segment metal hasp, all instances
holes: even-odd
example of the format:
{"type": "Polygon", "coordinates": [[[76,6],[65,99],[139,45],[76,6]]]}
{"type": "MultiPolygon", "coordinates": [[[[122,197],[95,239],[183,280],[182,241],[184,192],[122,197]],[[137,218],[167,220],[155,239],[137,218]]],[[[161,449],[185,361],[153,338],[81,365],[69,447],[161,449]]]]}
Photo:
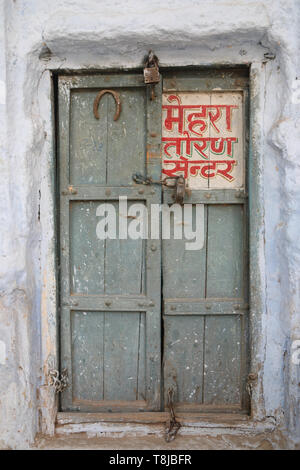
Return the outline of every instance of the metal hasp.
{"type": "Polygon", "coordinates": [[[140,184],[148,185],[155,184],[160,184],[170,188],[174,188],[175,191],[173,195],[174,202],[182,205],[183,201],[186,191],[186,183],[185,179],[182,175],[167,177],[163,180],[155,181],[148,177],[146,177],[137,173],[132,175],[132,178],[135,183],[140,184]],[[172,180],[176,183],[172,185],[167,184],[167,180],[172,180]]]}
{"type": "Polygon", "coordinates": [[[102,96],[107,93],[112,94],[115,100],[116,104],[116,111],[113,119],[115,121],[119,118],[121,110],[121,106],[120,95],[116,91],[107,89],[104,89],[99,92],[96,97],[94,101],[93,110],[95,118],[98,119],[100,118],[98,111],[98,107],[102,96]]]}
{"type": "Polygon", "coordinates": [[[172,388],[168,388],[168,406],[170,414],[170,418],[167,422],[166,424],[165,437],[166,442],[170,442],[175,439],[176,436],[181,426],[180,421],[179,423],[176,419],[175,414],[173,406],[173,401],[174,391],[172,388]]]}
{"type": "Polygon", "coordinates": [[[61,393],[67,388],[69,384],[68,375],[68,371],[66,368],[62,370],[61,375],[59,375],[59,371],[55,369],[53,369],[49,370],[48,375],[48,384],[54,388],[56,393],[61,393]]]}

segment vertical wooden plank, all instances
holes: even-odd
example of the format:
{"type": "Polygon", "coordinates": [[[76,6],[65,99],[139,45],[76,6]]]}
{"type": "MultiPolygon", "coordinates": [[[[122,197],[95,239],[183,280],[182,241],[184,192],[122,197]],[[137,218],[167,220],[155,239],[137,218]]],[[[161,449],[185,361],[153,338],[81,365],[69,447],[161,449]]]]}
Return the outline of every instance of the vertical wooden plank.
{"type": "MultiPolygon", "coordinates": [[[[231,129],[227,128],[225,112],[225,108],[221,108],[222,112],[222,118],[217,121],[216,128],[210,125],[210,137],[214,139],[224,138],[237,139],[237,142],[232,141],[232,155],[228,155],[228,144],[224,146],[223,154],[217,153],[211,150],[210,153],[210,160],[222,161],[223,160],[236,162],[229,174],[234,178],[230,180],[218,173],[215,177],[209,179],[209,185],[210,189],[226,189],[240,188],[244,187],[245,160],[244,155],[244,127],[243,92],[221,92],[214,91],[211,95],[211,105],[225,105],[236,106],[236,108],[231,108],[230,119],[231,125],[231,129]]],[[[225,169],[226,165],[220,165],[219,169],[225,169]]],[[[220,147],[216,141],[215,148],[217,149],[220,147]]]]}
{"type": "Polygon", "coordinates": [[[58,109],[59,119],[59,146],[59,161],[60,165],[59,178],[59,185],[61,191],[67,188],[69,181],[69,165],[70,139],[70,90],[68,82],[65,82],[63,78],[60,78],[58,83],[59,91],[59,95],[58,99],[59,103],[58,109]]]}
{"type": "MultiPolygon", "coordinates": [[[[157,410],[161,409],[161,240],[146,240],[146,254],[145,258],[146,266],[146,293],[150,301],[146,316],[146,389],[146,393],[148,410],[157,410]]],[[[162,81],[155,86],[155,99],[151,99],[151,92],[148,86],[147,91],[147,138],[146,143],[147,165],[147,176],[157,180],[161,179],[161,114],[162,110],[161,105],[162,81]]],[[[153,185],[151,192],[151,196],[148,200],[148,211],[151,204],[161,203],[161,189],[160,185],[153,185]]]]}
{"type": "Polygon", "coordinates": [[[146,401],[146,322],[145,313],[140,313],[139,324],[139,336],[138,353],[137,376],[137,388],[136,399],[146,401]]]}
{"type": "Polygon", "coordinates": [[[243,272],[244,268],[243,237],[243,205],[209,205],[208,210],[208,226],[207,269],[207,297],[222,298],[236,298],[243,296],[243,272]]]}
{"type": "Polygon", "coordinates": [[[167,392],[169,388],[173,388],[176,395],[175,399],[178,404],[183,403],[190,403],[201,404],[203,391],[203,347],[204,323],[203,316],[164,316],[165,333],[164,346],[165,353],[164,358],[164,369],[165,373],[164,378],[165,400],[165,405],[167,402],[167,392]]]}
{"type": "MultiPolygon", "coordinates": [[[[133,186],[132,173],[145,173],[147,154],[149,175],[159,179],[161,168],[160,152],[161,132],[161,84],[156,87],[157,99],[150,101],[150,92],[138,76],[116,75],[110,76],[82,76],[75,79],[65,78],[66,83],[62,91],[60,116],[64,119],[61,124],[62,168],[61,190],[68,194],[68,185],[90,185],[91,201],[85,196],[80,200],[69,202],[70,195],[62,198],[61,236],[62,246],[62,304],[62,367],[67,366],[70,375],[74,371],[74,394],[72,388],[72,380],[62,399],[62,409],[84,410],[93,407],[105,408],[105,401],[134,401],[147,398],[147,409],[160,409],[160,240],[154,247],[150,241],[119,240],[98,240],[96,232],[97,221],[96,208],[106,200],[97,199],[97,185],[133,186]],[[110,95],[104,95],[99,106],[100,121],[93,117],[93,102],[100,88],[108,88],[109,82],[120,91],[123,107],[119,121],[113,121],[115,104],[110,95]],[[122,295],[146,294],[142,301],[150,308],[144,313],[122,312],[122,295]],[[85,315],[70,322],[70,310],[72,302],[83,306],[87,300],[92,312],[87,311],[88,322],[82,320],[85,315]],[[113,305],[117,312],[98,312],[99,296],[103,294],[115,296],[113,305]],[[92,364],[100,359],[104,364],[102,380],[92,364]],[[104,395],[96,396],[100,380],[106,388],[104,395]],[[71,294],[76,294],[76,301],[70,297],[69,278],[73,281],[71,294]],[[103,317],[103,325],[98,324],[96,318],[103,317]],[[103,337],[107,340],[101,352],[103,337]],[[71,168],[69,168],[69,151],[71,156],[71,168]],[[70,88],[73,96],[70,104],[70,88]],[[89,383],[94,379],[96,373],[95,384],[89,383]],[[72,334],[74,341],[72,350],[72,334]],[[144,256],[146,250],[147,262],[144,256]]],[[[161,202],[161,188],[157,187],[150,191],[147,204],[161,202]]]]}
{"type": "Polygon", "coordinates": [[[61,280],[60,293],[62,298],[62,302],[67,303],[70,293],[69,257],[69,202],[67,197],[63,195],[69,184],[69,149],[70,105],[70,92],[69,85],[62,78],[59,81],[59,153],[60,161],[59,182],[60,226],[60,244],[61,256],[60,260],[61,270],[61,280]]]}
{"type": "MultiPolygon", "coordinates": [[[[70,294],[69,257],[69,200],[64,196],[62,196],[62,191],[66,189],[69,183],[69,122],[70,92],[69,86],[64,80],[60,79],[58,83],[59,91],[59,95],[58,99],[59,103],[58,109],[59,119],[59,146],[59,185],[60,225],[59,229],[60,249],[60,292],[61,298],[60,302],[61,328],[61,335],[60,368],[71,371],[71,353],[70,320],[70,309],[67,307],[70,294]]],[[[72,402],[72,380],[70,385],[61,396],[61,404],[66,409],[72,402]]]]}
{"type": "Polygon", "coordinates": [[[96,227],[99,219],[96,215],[96,211],[99,204],[103,203],[103,201],[72,201],[70,205],[70,265],[71,287],[72,293],[83,294],[104,294],[104,280],[105,240],[98,239],[96,232],[96,227]]]}
{"type": "Polygon", "coordinates": [[[109,98],[106,94],[102,98],[99,105],[99,112],[100,120],[96,119],[93,113],[93,103],[98,91],[97,89],[94,91],[81,89],[77,90],[71,90],[70,117],[70,183],[74,185],[85,184],[105,184],[107,168],[107,153],[108,131],[107,133],[108,120],[112,118],[108,114],[108,102],[109,98]]]}
{"type": "Polygon", "coordinates": [[[241,404],[241,385],[240,381],[241,367],[241,332],[240,317],[237,315],[213,315],[205,317],[205,340],[204,363],[204,404],[241,404]]]}
{"type": "MultiPolygon", "coordinates": [[[[138,377],[138,368],[140,330],[140,313],[120,313],[116,312],[110,313],[105,313],[104,334],[104,399],[109,400],[126,400],[131,401],[136,400],[138,377]]],[[[139,367],[143,367],[140,362],[139,367]]]]}
{"type": "Polygon", "coordinates": [[[140,88],[122,89],[115,90],[120,94],[122,106],[120,116],[115,122],[113,118],[115,111],[115,102],[112,96],[108,94],[108,106],[107,127],[108,145],[107,168],[107,175],[106,182],[110,185],[125,186],[133,184],[132,173],[144,173],[146,154],[145,150],[146,130],[146,98],[145,87],[140,88]]]}
{"type": "Polygon", "coordinates": [[[73,392],[73,399],[78,400],[103,400],[103,368],[104,364],[103,357],[103,349],[104,343],[103,338],[104,316],[103,312],[79,311],[72,312],[72,319],[71,323],[72,329],[72,370],[73,392]]]}
{"type": "MultiPolygon", "coordinates": [[[[126,294],[130,295],[144,293],[144,288],[145,268],[144,264],[145,250],[145,241],[141,239],[134,240],[129,238],[124,240],[118,238],[114,239],[107,239],[105,243],[105,294],[126,294]]],[[[116,211],[117,219],[117,234],[118,232],[119,208],[117,203],[113,203],[116,211]]],[[[133,201],[127,200],[128,211],[133,203],[143,204],[143,201],[133,201]]],[[[130,222],[131,218],[126,220],[130,222]]],[[[126,216],[122,214],[120,216],[126,216]]]]}
{"type": "MultiPolygon", "coordinates": [[[[164,298],[172,298],[176,297],[189,298],[205,298],[206,266],[206,234],[203,248],[199,250],[186,250],[185,243],[189,242],[184,236],[184,231],[182,240],[174,240],[174,215],[171,213],[171,236],[169,240],[163,240],[162,243],[163,283],[163,294],[164,298]]],[[[207,206],[205,206],[204,219],[204,225],[206,228],[207,218],[207,206]]],[[[193,221],[195,221],[195,205],[193,205],[193,221]]],[[[182,212],[182,221],[183,219],[183,210],[182,212]]]]}

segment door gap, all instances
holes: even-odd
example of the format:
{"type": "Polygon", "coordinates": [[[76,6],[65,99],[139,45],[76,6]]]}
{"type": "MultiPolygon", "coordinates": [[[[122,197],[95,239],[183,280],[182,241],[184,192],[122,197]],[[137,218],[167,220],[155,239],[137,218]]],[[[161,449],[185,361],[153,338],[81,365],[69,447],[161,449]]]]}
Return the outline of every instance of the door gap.
{"type": "MultiPolygon", "coordinates": [[[[159,233],[161,234],[160,240],[161,246],[161,257],[160,261],[161,281],[161,411],[164,411],[165,404],[164,403],[164,340],[165,336],[164,325],[164,308],[163,285],[163,249],[162,228],[162,224],[161,211],[160,213],[160,229],[159,233]]],[[[163,190],[161,190],[161,202],[163,202],[163,190]]]]}

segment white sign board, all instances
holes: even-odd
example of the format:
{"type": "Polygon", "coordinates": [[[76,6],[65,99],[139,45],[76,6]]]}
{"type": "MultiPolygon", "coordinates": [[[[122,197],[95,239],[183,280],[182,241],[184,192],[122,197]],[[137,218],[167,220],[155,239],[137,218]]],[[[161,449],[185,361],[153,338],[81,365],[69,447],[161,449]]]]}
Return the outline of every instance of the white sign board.
{"type": "Polygon", "coordinates": [[[162,166],[163,177],[181,175],[186,178],[188,187],[193,190],[202,189],[234,189],[244,187],[244,146],[243,97],[241,92],[223,92],[215,91],[210,93],[188,92],[164,93],[163,98],[162,141],[162,166]]]}

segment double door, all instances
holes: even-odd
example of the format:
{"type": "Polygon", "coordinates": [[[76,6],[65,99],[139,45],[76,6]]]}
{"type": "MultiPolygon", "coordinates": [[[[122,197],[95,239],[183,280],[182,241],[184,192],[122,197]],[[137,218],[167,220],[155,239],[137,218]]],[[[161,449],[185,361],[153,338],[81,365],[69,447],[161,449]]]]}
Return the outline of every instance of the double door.
{"type": "Polygon", "coordinates": [[[157,411],[165,409],[169,390],[173,391],[175,409],[179,411],[242,411],[247,409],[246,379],[247,367],[247,224],[245,180],[246,166],[245,153],[247,77],[237,73],[179,72],[164,75],[155,87],[155,97],[144,83],[142,74],[102,74],[59,77],[58,95],[58,165],[59,173],[60,327],[61,369],[68,369],[69,385],[62,395],[60,408],[64,411],[157,411]],[[186,188],[183,204],[174,211],[174,189],[158,183],[162,178],[169,177],[169,186],[175,185],[178,174],[185,176],[186,188]],[[154,184],[137,184],[135,174],[153,179],[154,184]],[[164,217],[169,217],[170,234],[163,231],[164,217]],[[189,239],[187,234],[191,232],[198,233],[198,245],[189,239]]]}

